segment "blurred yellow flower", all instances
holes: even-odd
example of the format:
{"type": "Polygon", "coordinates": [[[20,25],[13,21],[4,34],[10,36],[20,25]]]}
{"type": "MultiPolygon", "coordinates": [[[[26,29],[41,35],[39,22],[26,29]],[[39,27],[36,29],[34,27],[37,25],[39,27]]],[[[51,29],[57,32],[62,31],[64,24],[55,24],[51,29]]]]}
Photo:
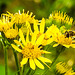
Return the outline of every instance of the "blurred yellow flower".
{"type": "Polygon", "coordinates": [[[75,75],[75,72],[73,72],[72,68],[67,65],[68,64],[60,62],[56,64],[56,69],[60,74],[69,75],[75,75]]]}
{"type": "Polygon", "coordinates": [[[23,54],[23,58],[21,62],[21,67],[25,64],[26,64],[29,59],[30,68],[31,67],[34,71],[36,67],[37,66],[42,69],[44,69],[44,66],[39,62],[41,61],[43,63],[48,67],[50,68],[45,62],[53,63],[51,62],[52,61],[42,56],[42,54],[47,53],[51,53],[43,50],[40,50],[41,47],[39,47],[42,43],[43,38],[44,40],[44,34],[42,34],[37,40],[37,36],[35,32],[33,36],[31,36],[31,42],[29,39],[29,32],[28,30],[26,37],[26,41],[24,38],[23,34],[21,30],[19,30],[19,34],[22,41],[22,43],[18,42],[20,41],[14,40],[14,42],[22,47],[22,49],[18,48],[16,45],[12,44],[11,44],[14,49],[23,54]],[[40,61],[39,61],[39,60],[40,60],[40,61]]]}
{"type": "Polygon", "coordinates": [[[61,72],[61,74],[66,72],[68,69],[68,65],[67,67],[66,63],[65,63],[60,62],[56,64],[56,69],[60,74],[61,72]]]}
{"type": "Polygon", "coordinates": [[[73,23],[73,18],[71,17],[70,19],[69,16],[67,14],[62,12],[60,14],[60,11],[54,11],[54,13],[53,11],[51,15],[50,13],[49,19],[53,19],[57,21],[66,23],[72,25],[73,23]]]}
{"type": "Polygon", "coordinates": [[[75,72],[73,72],[72,68],[68,70],[64,75],[75,75],[75,72]]]}
{"type": "Polygon", "coordinates": [[[0,21],[0,31],[3,31],[4,32],[11,28],[13,26],[13,22],[10,22],[8,18],[8,17],[3,16],[1,20],[0,21]]]}

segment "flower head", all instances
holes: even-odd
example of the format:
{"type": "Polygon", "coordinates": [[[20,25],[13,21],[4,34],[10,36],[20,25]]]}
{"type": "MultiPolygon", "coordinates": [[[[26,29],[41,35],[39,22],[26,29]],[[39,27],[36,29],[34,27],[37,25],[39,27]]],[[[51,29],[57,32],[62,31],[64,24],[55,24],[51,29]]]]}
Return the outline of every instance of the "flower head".
{"type": "Polygon", "coordinates": [[[34,20],[33,28],[34,28],[34,32],[32,30],[30,29],[31,34],[33,35],[34,33],[35,32],[37,35],[37,39],[43,34],[45,34],[44,38],[42,42],[43,42],[43,45],[45,45],[49,44],[53,42],[53,39],[49,37],[51,36],[50,31],[52,31],[51,28],[52,30],[52,25],[50,28],[49,27],[47,31],[45,31],[45,19],[43,17],[41,21],[38,26],[38,23],[34,20]]]}
{"type": "Polygon", "coordinates": [[[52,13],[49,17],[50,20],[51,18],[57,21],[63,22],[69,24],[71,24],[72,26],[73,20],[72,16],[70,19],[69,17],[65,12],[64,15],[62,11],[60,14],[60,11],[56,11],[52,12],[52,13]]]}
{"type": "Polygon", "coordinates": [[[13,22],[10,22],[8,18],[8,17],[3,16],[1,20],[0,21],[0,31],[3,31],[4,32],[11,28],[13,26],[13,22]]]}
{"type": "Polygon", "coordinates": [[[74,45],[73,41],[71,37],[68,38],[64,36],[66,35],[60,34],[58,35],[56,36],[58,37],[54,37],[55,42],[59,43],[58,44],[54,44],[53,47],[55,47],[59,45],[60,44],[68,48],[71,46],[71,47],[75,48],[75,43],[74,45]]]}
{"type": "Polygon", "coordinates": [[[11,39],[15,38],[18,34],[18,31],[15,29],[10,29],[8,30],[4,33],[6,37],[11,39]]]}
{"type": "Polygon", "coordinates": [[[33,34],[33,36],[31,36],[31,41],[29,40],[29,31],[27,32],[26,40],[24,38],[23,34],[21,30],[19,30],[19,34],[22,41],[22,43],[19,42],[19,41],[15,40],[14,41],[16,44],[20,45],[22,47],[22,49],[19,48],[13,44],[13,43],[12,46],[16,50],[19,52],[23,55],[23,58],[21,62],[21,66],[23,66],[24,64],[26,64],[29,58],[29,64],[30,64],[30,66],[34,71],[37,65],[39,68],[44,69],[44,66],[39,62],[42,61],[45,65],[49,67],[45,62],[48,62],[51,63],[51,60],[50,60],[42,56],[42,54],[44,54],[44,53],[51,53],[43,50],[40,50],[41,47],[39,47],[42,44],[42,40],[44,39],[44,34],[43,34],[38,39],[36,39],[37,36],[36,36],[36,33],[33,34]],[[39,60],[41,60],[39,61],[39,60]],[[23,44],[22,43],[23,43],[23,44]]]}
{"type": "Polygon", "coordinates": [[[64,75],[75,75],[75,72],[73,72],[72,68],[68,70],[64,75]]]}
{"type": "Polygon", "coordinates": [[[69,75],[74,75],[75,73],[75,72],[73,72],[72,68],[71,68],[65,63],[60,62],[56,64],[56,69],[60,74],[69,75]]]}
{"type": "MultiPolygon", "coordinates": [[[[36,15],[32,16],[33,13],[31,11],[30,15],[28,10],[26,14],[26,12],[24,12],[24,8],[23,11],[23,13],[20,12],[20,9],[18,13],[12,14],[9,12],[6,13],[8,14],[3,14],[9,17],[14,23],[18,24],[22,24],[26,22],[27,20],[29,23],[33,23],[33,21],[35,16],[36,15]]],[[[36,21],[38,21],[37,19],[36,21]]]]}

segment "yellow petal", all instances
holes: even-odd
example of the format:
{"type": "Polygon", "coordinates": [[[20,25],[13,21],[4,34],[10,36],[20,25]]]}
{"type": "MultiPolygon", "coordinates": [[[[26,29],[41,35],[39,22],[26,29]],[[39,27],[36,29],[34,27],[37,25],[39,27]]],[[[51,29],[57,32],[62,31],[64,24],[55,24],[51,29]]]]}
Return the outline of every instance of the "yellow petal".
{"type": "Polygon", "coordinates": [[[36,39],[36,35],[38,34],[33,33],[32,36],[32,40],[31,41],[34,46],[36,39]]]}
{"type": "Polygon", "coordinates": [[[42,44],[42,42],[44,38],[44,34],[40,35],[35,44],[38,45],[42,44]]]}
{"type": "Polygon", "coordinates": [[[30,66],[34,71],[36,67],[33,59],[29,59],[30,66]]]}
{"type": "Polygon", "coordinates": [[[30,42],[29,41],[29,29],[27,32],[26,39],[26,43],[30,42]]]}
{"type": "Polygon", "coordinates": [[[36,31],[38,33],[39,32],[37,22],[36,24],[36,20],[34,20],[34,31],[36,31]]]}
{"type": "Polygon", "coordinates": [[[40,51],[44,53],[50,54],[51,52],[46,51],[42,50],[40,51]]]}
{"type": "Polygon", "coordinates": [[[21,62],[19,63],[21,63],[21,67],[25,64],[27,63],[28,59],[29,58],[23,58],[21,62]]]}
{"type": "Polygon", "coordinates": [[[55,47],[59,45],[60,44],[54,44],[53,47],[55,47]]]}
{"type": "Polygon", "coordinates": [[[19,52],[22,52],[22,50],[18,48],[18,47],[13,44],[11,44],[12,47],[19,52]]]}
{"type": "Polygon", "coordinates": [[[72,44],[71,47],[75,48],[75,44],[72,44]]]}
{"type": "Polygon", "coordinates": [[[45,19],[43,17],[40,25],[40,33],[44,33],[45,23],[45,19]]]}
{"type": "Polygon", "coordinates": [[[38,59],[44,62],[47,62],[52,63],[52,61],[44,57],[39,57],[38,59]]]}
{"type": "Polygon", "coordinates": [[[36,59],[34,59],[35,64],[39,67],[39,68],[44,69],[44,66],[36,59]]]}
{"type": "Polygon", "coordinates": [[[20,28],[19,30],[19,34],[23,44],[25,45],[26,44],[25,41],[23,34],[20,28]]]}
{"type": "Polygon", "coordinates": [[[67,48],[71,47],[69,46],[71,45],[62,45],[65,46],[67,48]]]}
{"type": "Polygon", "coordinates": [[[23,46],[19,41],[15,40],[14,41],[15,43],[19,45],[23,48],[25,48],[23,46]]]}
{"type": "Polygon", "coordinates": [[[53,38],[49,38],[47,41],[47,44],[49,44],[53,42],[54,41],[53,38]]]}

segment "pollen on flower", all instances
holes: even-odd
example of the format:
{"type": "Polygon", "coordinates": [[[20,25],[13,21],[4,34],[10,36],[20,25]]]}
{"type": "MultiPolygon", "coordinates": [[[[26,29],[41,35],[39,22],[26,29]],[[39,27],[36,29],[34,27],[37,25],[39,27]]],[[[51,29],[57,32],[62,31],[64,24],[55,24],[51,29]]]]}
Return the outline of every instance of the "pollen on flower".
{"type": "Polygon", "coordinates": [[[34,58],[32,59],[40,57],[41,55],[40,47],[39,49],[38,46],[35,46],[30,43],[28,43],[27,46],[26,45],[22,51],[22,53],[24,58],[34,58]]]}

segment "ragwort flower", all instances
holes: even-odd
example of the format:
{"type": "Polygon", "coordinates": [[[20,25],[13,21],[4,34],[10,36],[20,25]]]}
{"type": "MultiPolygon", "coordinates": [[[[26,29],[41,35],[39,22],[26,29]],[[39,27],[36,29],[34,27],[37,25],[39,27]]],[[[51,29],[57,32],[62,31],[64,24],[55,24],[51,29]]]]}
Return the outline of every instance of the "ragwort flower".
{"type": "Polygon", "coordinates": [[[73,72],[72,68],[71,68],[65,63],[60,62],[56,64],[56,69],[60,74],[69,75],[74,75],[75,73],[75,72],[73,72]]]}
{"type": "Polygon", "coordinates": [[[8,18],[8,17],[3,16],[1,20],[0,21],[0,31],[3,31],[4,32],[11,28],[13,26],[13,22],[12,21],[10,22],[8,18]]]}
{"type": "Polygon", "coordinates": [[[29,63],[31,68],[34,70],[35,70],[36,66],[38,66],[39,68],[44,69],[44,66],[39,62],[39,60],[45,64],[47,67],[50,67],[45,62],[48,62],[51,63],[51,60],[50,60],[42,56],[42,54],[44,54],[44,53],[51,53],[46,51],[48,51],[40,50],[41,47],[39,47],[42,44],[42,41],[44,37],[44,34],[42,34],[38,39],[36,39],[37,38],[36,33],[33,36],[31,36],[31,41],[29,40],[29,32],[27,32],[26,41],[24,38],[22,31],[21,30],[19,30],[19,34],[22,41],[22,43],[19,42],[20,41],[14,40],[14,42],[22,47],[22,49],[19,48],[13,44],[11,44],[14,49],[23,54],[23,58],[21,62],[21,66],[23,66],[24,64],[26,64],[29,59],[29,63]],[[23,43],[23,44],[22,44],[23,43]]]}
{"type": "Polygon", "coordinates": [[[54,13],[53,11],[51,15],[50,13],[49,19],[53,19],[62,23],[62,22],[72,25],[73,23],[73,18],[71,17],[70,19],[69,17],[65,12],[64,15],[62,11],[60,14],[60,11],[54,11],[54,13]]]}
{"type": "Polygon", "coordinates": [[[12,29],[7,30],[4,34],[5,34],[6,37],[11,39],[16,38],[16,37],[18,34],[18,30],[12,28],[12,29]]]}
{"type": "Polygon", "coordinates": [[[71,37],[67,38],[68,37],[64,37],[66,36],[62,34],[58,35],[56,36],[58,37],[54,37],[55,42],[57,42],[57,44],[54,44],[53,47],[55,47],[59,45],[60,44],[68,48],[71,46],[71,47],[75,48],[75,44],[71,37]]]}
{"type": "Polygon", "coordinates": [[[37,33],[37,39],[43,34],[45,34],[44,38],[42,42],[43,42],[43,45],[45,45],[49,44],[53,42],[53,39],[49,37],[52,35],[50,33],[52,32],[49,32],[53,30],[51,30],[53,25],[49,28],[47,29],[49,30],[45,31],[45,19],[43,17],[41,21],[39,24],[38,26],[38,24],[34,19],[34,23],[33,26],[34,32],[32,30],[30,27],[30,31],[33,36],[34,33],[35,31],[36,35],[37,33]]]}
{"type": "MultiPolygon", "coordinates": [[[[28,10],[26,14],[26,11],[25,13],[23,8],[23,10],[23,13],[20,12],[20,9],[18,13],[12,14],[11,13],[7,11],[7,14],[2,14],[8,16],[14,23],[18,24],[22,24],[26,22],[27,20],[29,23],[33,23],[33,21],[35,18],[34,19],[35,15],[33,17],[32,15],[33,13],[31,11],[30,15],[28,10]]],[[[39,21],[37,20],[36,20],[37,22],[39,21]]]]}

